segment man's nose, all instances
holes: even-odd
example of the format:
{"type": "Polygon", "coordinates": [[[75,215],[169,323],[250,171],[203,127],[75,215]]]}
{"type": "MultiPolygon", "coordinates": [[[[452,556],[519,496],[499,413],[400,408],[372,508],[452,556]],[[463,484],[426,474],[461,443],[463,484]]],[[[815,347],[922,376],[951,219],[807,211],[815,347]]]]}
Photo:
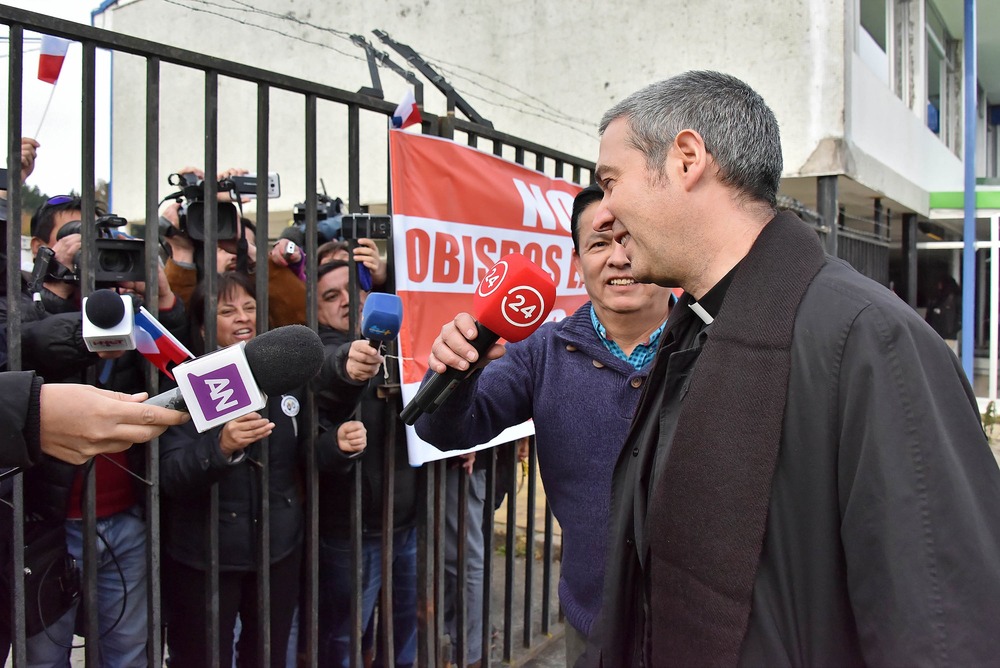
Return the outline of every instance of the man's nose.
{"type": "Polygon", "coordinates": [[[610,244],[611,248],[611,253],[608,259],[608,265],[616,267],[630,267],[630,261],[626,253],[624,247],[620,244],[614,242],[610,244]]]}
{"type": "Polygon", "coordinates": [[[592,224],[593,229],[598,232],[610,231],[615,220],[613,216],[606,206],[606,196],[598,204],[592,224]]]}

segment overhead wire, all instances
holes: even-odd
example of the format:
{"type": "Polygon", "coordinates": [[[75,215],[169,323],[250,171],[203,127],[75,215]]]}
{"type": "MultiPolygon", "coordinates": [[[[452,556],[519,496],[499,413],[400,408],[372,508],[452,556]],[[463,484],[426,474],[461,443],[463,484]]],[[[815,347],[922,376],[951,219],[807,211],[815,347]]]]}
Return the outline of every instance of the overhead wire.
{"type": "MultiPolygon", "coordinates": [[[[568,115],[540,98],[495,77],[455,63],[429,56],[427,60],[433,67],[457,80],[462,80],[482,90],[502,98],[506,103],[468,92],[463,92],[467,97],[499,107],[527,114],[593,138],[595,123],[568,115]],[[518,94],[520,98],[514,97],[455,71],[457,68],[506,87],[518,94]],[[435,63],[444,64],[443,68],[435,63]]],[[[223,18],[246,26],[258,28],[294,40],[328,49],[362,62],[366,62],[365,58],[353,53],[349,53],[325,43],[319,42],[217,11],[203,7],[211,7],[217,10],[254,14],[327,33],[352,44],[351,33],[300,18],[292,12],[281,13],[262,9],[243,0],[229,0],[234,4],[226,5],[210,0],[185,0],[189,3],[196,3],[203,6],[195,7],[178,0],[161,0],[167,3],[223,18]]]]}

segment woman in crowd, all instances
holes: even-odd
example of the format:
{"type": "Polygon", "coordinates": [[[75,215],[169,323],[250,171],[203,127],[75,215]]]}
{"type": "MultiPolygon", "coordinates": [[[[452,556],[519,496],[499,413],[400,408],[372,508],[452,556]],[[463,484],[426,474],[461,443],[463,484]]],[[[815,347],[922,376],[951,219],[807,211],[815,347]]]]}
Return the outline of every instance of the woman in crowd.
{"type": "MultiPolygon", "coordinates": [[[[206,541],[211,485],[218,483],[219,511],[219,649],[221,666],[232,666],[234,624],[238,614],[243,627],[236,647],[238,666],[259,666],[258,637],[261,631],[258,613],[257,579],[262,566],[258,563],[258,541],[262,470],[259,461],[263,438],[267,437],[270,508],[270,588],[279,595],[270,596],[271,666],[282,666],[298,589],[303,535],[303,503],[299,473],[299,448],[309,430],[299,409],[303,396],[298,392],[269,398],[266,418],[255,412],[199,434],[191,423],[169,430],[161,437],[160,476],[163,497],[163,584],[168,652],[171,666],[205,665],[208,655],[207,640],[209,619],[206,583],[209,556],[206,541]]],[[[218,278],[217,336],[219,348],[251,340],[256,335],[256,302],[253,280],[244,274],[229,271],[218,278]]],[[[191,310],[194,337],[204,339],[204,292],[200,286],[192,297],[191,310]]]]}

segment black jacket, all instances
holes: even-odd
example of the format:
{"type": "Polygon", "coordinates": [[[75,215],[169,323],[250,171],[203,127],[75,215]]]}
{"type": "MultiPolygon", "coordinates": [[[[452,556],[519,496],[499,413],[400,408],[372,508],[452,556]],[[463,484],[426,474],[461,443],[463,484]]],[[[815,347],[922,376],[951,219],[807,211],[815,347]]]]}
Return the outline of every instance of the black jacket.
{"type": "Polygon", "coordinates": [[[0,373],[0,454],[0,467],[28,467],[40,460],[41,456],[39,435],[40,417],[39,397],[42,379],[30,371],[0,373]]]}
{"type": "Polygon", "coordinates": [[[381,535],[385,471],[385,458],[391,420],[394,424],[395,436],[391,445],[394,455],[393,514],[393,529],[413,527],[416,517],[416,472],[408,463],[405,428],[399,417],[401,405],[398,395],[387,400],[378,398],[376,389],[383,381],[380,375],[365,383],[356,383],[348,377],[345,366],[348,351],[352,340],[344,333],[321,325],[318,332],[326,348],[326,358],[323,368],[314,383],[321,426],[316,448],[320,479],[320,535],[336,538],[348,538],[350,522],[349,509],[350,481],[356,466],[361,464],[362,528],[363,535],[381,535]],[[356,407],[360,407],[362,419],[367,431],[367,448],[355,458],[347,457],[337,446],[337,427],[350,418],[356,407]]]}
{"type": "MultiPolygon", "coordinates": [[[[749,619],[736,664],[748,666],[989,665],[1000,655],[1000,635],[980,620],[1000,618],[1000,474],[981,428],[975,399],[958,361],[943,342],[902,300],[837,260],[829,257],[808,288],[795,315],[787,393],[778,454],[771,485],[763,545],[753,584],[749,619]]],[[[643,401],[615,471],[612,521],[601,628],[581,665],[628,666],[649,649],[643,643],[642,592],[647,587],[654,607],[667,596],[684,595],[694,602],[683,619],[651,619],[652,648],[666,639],[682,640],[678,627],[706,627],[727,622],[701,613],[726,592],[704,592],[704,583],[691,582],[688,592],[661,592],[659,577],[671,567],[671,548],[660,547],[639,563],[634,544],[652,542],[640,525],[633,541],[632,499],[643,472],[634,470],[632,452],[645,446],[634,437],[662,433],[664,425],[656,406],[646,407],[643,401]],[[658,421],[660,429],[642,429],[649,421],[658,421]]],[[[682,400],[682,413],[726,421],[727,405],[696,406],[682,400]]],[[[657,506],[653,495],[647,517],[651,520],[673,514],[680,523],[692,514],[686,508],[657,506]]],[[[669,666],[673,657],[654,654],[645,658],[645,666],[669,666]]],[[[732,292],[741,280],[738,274],[715,325],[724,321],[732,292]]],[[[705,495],[727,495],[726,487],[704,489],[705,495]]],[[[739,508],[722,519],[740,523],[739,508]]],[[[671,443],[660,436],[657,448],[671,448],[671,443]]],[[[757,425],[744,426],[749,440],[757,425]]],[[[663,371],[661,358],[650,376],[663,371]]]]}
{"type": "MultiPolygon", "coordinates": [[[[256,554],[262,478],[258,466],[262,445],[259,441],[246,448],[244,458],[231,464],[218,447],[221,426],[199,434],[191,421],[183,425],[169,428],[160,438],[160,481],[163,494],[163,547],[172,558],[192,568],[207,569],[206,534],[211,485],[218,482],[219,510],[219,558],[221,571],[258,571],[256,554]]],[[[287,556],[300,544],[303,534],[303,497],[300,473],[301,447],[309,430],[304,409],[293,418],[282,409],[282,401],[292,396],[301,408],[303,395],[300,391],[268,399],[268,418],[276,425],[268,440],[270,512],[270,556],[272,564],[287,556]]]]}

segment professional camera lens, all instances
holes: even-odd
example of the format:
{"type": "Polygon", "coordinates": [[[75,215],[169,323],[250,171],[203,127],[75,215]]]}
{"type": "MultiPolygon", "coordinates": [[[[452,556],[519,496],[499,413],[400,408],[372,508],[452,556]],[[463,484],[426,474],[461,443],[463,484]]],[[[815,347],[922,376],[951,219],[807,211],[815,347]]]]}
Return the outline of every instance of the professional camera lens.
{"type": "Polygon", "coordinates": [[[134,265],[134,255],[126,252],[115,250],[105,249],[98,254],[98,265],[100,271],[119,273],[131,273],[137,269],[134,265]]]}

